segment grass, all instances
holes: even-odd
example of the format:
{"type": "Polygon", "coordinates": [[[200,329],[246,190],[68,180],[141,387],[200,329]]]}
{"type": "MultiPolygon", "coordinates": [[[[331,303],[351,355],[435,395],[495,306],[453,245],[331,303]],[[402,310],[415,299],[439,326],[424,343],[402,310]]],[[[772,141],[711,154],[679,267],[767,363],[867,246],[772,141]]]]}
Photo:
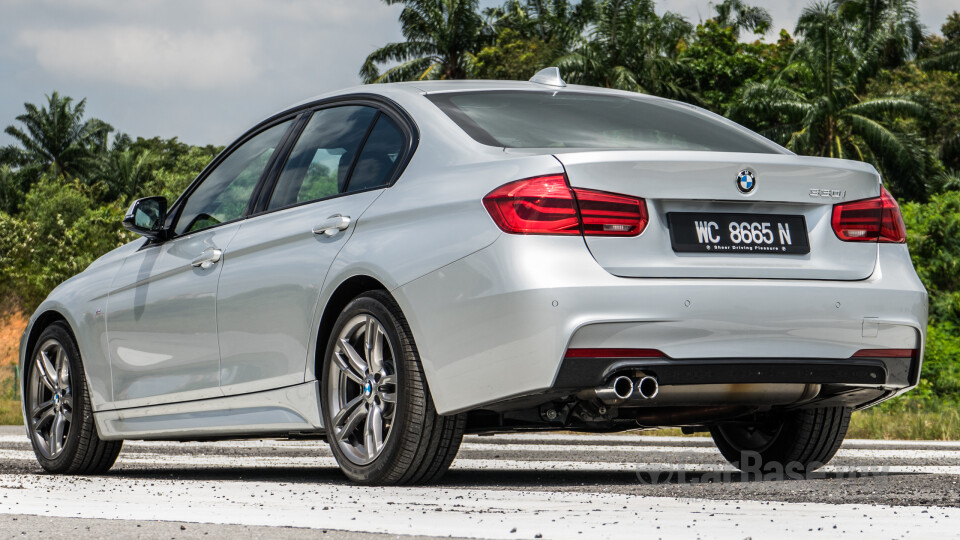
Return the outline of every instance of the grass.
{"type": "Polygon", "coordinates": [[[932,408],[911,406],[900,409],[887,409],[880,407],[854,413],[847,436],[849,438],[912,440],[960,440],[960,410],[955,406],[936,406],[932,408]]]}
{"type": "MultiPolygon", "coordinates": [[[[906,440],[960,440],[960,408],[953,406],[937,406],[924,408],[916,405],[909,405],[901,408],[891,409],[879,407],[853,413],[846,438],[853,439],[906,440]]],[[[664,429],[652,431],[642,431],[641,435],[666,436],[684,436],[679,429],[664,429]]],[[[693,436],[710,436],[703,432],[693,436]]]]}

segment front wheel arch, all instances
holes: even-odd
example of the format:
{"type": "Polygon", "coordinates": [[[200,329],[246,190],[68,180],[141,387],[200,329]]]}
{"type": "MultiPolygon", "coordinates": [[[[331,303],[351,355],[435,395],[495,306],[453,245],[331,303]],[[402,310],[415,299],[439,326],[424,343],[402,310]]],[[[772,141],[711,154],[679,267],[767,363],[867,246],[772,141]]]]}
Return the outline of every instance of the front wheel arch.
{"type": "MultiPolygon", "coordinates": [[[[22,366],[31,358],[40,336],[47,327],[56,322],[62,322],[76,343],[77,342],[75,333],[65,316],[57,310],[51,309],[45,311],[38,316],[33,324],[27,337],[26,344],[20,361],[22,366]]],[[[20,388],[22,396],[24,388],[20,388]]]]}

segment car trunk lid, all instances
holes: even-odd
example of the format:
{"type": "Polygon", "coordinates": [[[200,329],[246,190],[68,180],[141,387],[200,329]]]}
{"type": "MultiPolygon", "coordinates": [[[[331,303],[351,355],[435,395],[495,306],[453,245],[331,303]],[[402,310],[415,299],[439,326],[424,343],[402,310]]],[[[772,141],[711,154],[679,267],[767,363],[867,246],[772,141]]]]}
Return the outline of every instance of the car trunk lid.
{"type": "Polygon", "coordinates": [[[862,280],[872,275],[879,250],[875,242],[843,242],[835,235],[831,222],[833,204],[875,197],[880,194],[879,176],[871,166],[858,162],[780,154],[752,154],[682,151],[590,151],[553,154],[563,164],[571,187],[642,197],[646,201],[649,223],[640,236],[628,237],[585,236],[586,242],[597,262],[614,275],[625,277],[698,278],[748,278],[862,280]],[[769,246],[736,247],[739,251],[719,251],[721,244],[731,244],[732,228],[755,223],[754,229],[764,227],[761,238],[776,240],[769,246]],[[697,240],[707,244],[723,235],[728,237],[708,251],[697,252],[697,240]],[[804,232],[809,244],[801,247],[804,232]],[[783,227],[789,230],[784,239],[783,227]]]}

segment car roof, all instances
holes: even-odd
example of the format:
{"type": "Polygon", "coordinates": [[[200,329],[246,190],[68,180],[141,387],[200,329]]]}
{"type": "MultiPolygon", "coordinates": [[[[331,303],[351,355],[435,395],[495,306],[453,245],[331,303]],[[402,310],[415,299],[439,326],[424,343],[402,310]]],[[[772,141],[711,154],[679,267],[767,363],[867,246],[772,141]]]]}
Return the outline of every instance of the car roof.
{"type": "Polygon", "coordinates": [[[563,87],[549,85],[525,81],[497,80],[472,80],[435,80],[359,85],[321,94],[299,102],[291,108],[342,95],[359,94],[377,94],[387,96],[392,94],[425,95],[449,92],[491,91],[496,90],[572,92],[614,95],[675,103],[682,105],[688,104],[637,92],[569,84],[563,87]]]}

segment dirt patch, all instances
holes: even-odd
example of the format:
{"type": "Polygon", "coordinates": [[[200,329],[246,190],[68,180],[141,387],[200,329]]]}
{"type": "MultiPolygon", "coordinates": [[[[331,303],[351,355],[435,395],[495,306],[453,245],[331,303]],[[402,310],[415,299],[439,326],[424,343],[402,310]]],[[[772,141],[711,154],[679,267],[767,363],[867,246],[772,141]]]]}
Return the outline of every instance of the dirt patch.
{"type": "MultiPolygon", "coordinates": [[[[0,302],[0,364],[3,368],[17,364],[21,336],[28,323],[28,318],[14,299],[5,299],[0,302]]],[[[5,372],[9,369],[1,369],[5,372]]]]}
{"type": "Polygon", "coordinates": [[[19,301],[15,298],[7,297],[0,300],[0,424],[22,424],[17,376],[20,337],[28,323],[28,318],[21,308],[19,301]]]}

